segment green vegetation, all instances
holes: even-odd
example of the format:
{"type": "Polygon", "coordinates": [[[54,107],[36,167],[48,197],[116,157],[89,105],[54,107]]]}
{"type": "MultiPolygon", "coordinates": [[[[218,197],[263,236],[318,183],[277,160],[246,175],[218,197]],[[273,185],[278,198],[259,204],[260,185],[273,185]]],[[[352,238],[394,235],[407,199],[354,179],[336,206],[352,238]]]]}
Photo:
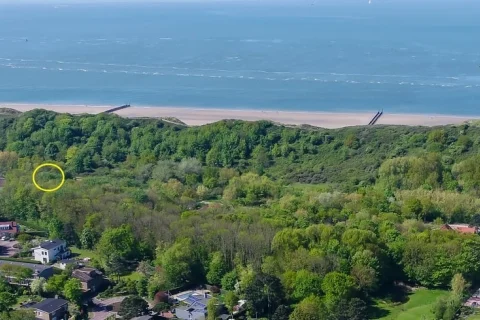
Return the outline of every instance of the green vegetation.
{"type": "MultiPolygon", "coordinates": [[[[149,119],[123,119],[114,115],[88,115],[76,116],[37,110],[0,119],[0,161],[0,172],[8,181],[0,193],[0,217],[14,219],[40,230],[48,230],[49,238],[64,238],[81,257],[93,258],[92,262],[116,282],[104,295],[123,294],[155,298],[158,293],[180,287],[205,283],[221,286],[228,294],[228,307],[232,312],[234,296],[247,300],[247,315],[278,319],[363,320],[379,314],[390,319],[413,319],[424,315],[446,320],[453,318],[469,287],[477,287],[480,279],[480,236],[440,230],[441,224],[454,222],[480,225],[480,169],[480,127],[474,124],[433,128],[389,126],[360,127],[335,130],[284,127],[265,122],[224,121],[205,126],[191,128],[165,121],[149,119]],[[67,172],[67,181],[62,189],[54,193],[43,193],[32,187],[31,174],[35,167],[46,161],[58,163],[67,172]],[[374,303],[398,290],[399,282],[426,287],[410,295],[408,301],[396,306],[374,303]]],[[[48,279],[45,290],[71,296],[75,302],[75,285],[64,274],[48,279]]],[[[59,177],[44,171],[39,177],[47,186],[59,177]]]]}
{"type": "Polygon", "coordinates": [[[405,303],[388,303],[384,301],[378,301],[377,305],[380,309],[388,312],[386,316],[380,317],[375,319],[390,320],[417,320],[423,317],[427,320],[435,319],[432,310],[433,306],[437,299],[446,296],[447,292],[443,290],[435,290],[419,289],[408,296],[408,301],[405,303]]]}

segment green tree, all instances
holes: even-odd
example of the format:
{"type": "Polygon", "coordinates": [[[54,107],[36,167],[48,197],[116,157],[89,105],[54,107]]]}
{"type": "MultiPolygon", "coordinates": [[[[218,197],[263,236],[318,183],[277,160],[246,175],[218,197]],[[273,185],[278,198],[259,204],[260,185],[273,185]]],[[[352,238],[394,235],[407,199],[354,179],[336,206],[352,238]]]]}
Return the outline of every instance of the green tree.
{"type": "Polygon", "coordinates": [[[120,305],[118,314],[125,319],[132,319],[132,318],[144,315],[148,312],[148,304],[145,300],[140,297],[136,296],[129,296],[124,299],[120,305]]]}
{"type": "Polygon", "coordinates": [[[229,272],[224,275],[221,281],[222,288],[225,290],[229,290],[230,291],[235,290],[235,286],[238,280],[237,272],[234,270],[229,272]]]}
{"type": "Polygon", "coordinates": [[[289,318],[291,320],[328,320],[328,312],[325,306],[320,298],[315,296],[310,296],[303,300],[297,305],[292,313],[289,318]]]}
{"type": "Polygon", "coordinates": [[[183,239],[178,241],[161,254],[159,261],[164,270],[167,281],[170,285],[176,286],[193,281],[195,277],[194,269],[196,262],[194,257],[196,256],[190,239],[183,239]]]}
{"type": "Polygon", "coordinates": [[[100,256],[104,266],[105,266],[112,256],[115,256],[121,259],[129,259],[135,257],[135,247],[136,243],[131,227],[126,225],[122,225],[121,227],[115,228],[110,228],[106,230],[102,233],[101,237],[97,246],[97,250],[100,256]]]}
{"type": "Polygon", "coordinates": [[[76,279],[77,278],[68,279],[65,283],[63,292],[65,297],[70,301],[76,304],[76,305],[80,305],[81,304],[82,294],[82,286],[80,280],[76,279]]]}
{"type": "Polygon", "coordinates": [[[35,313],[31,310],[26,309],[28,310],[18,310],[7,312],[1,313],[0,316],[0,320],[35,320],[35,313]]]}
{"type": "Polygon", "coordinates": [[[0,312],[4,312],[9,310],[9,308],[13,306],[16,302],[17,301],[16,296],[8,292],[0,292],[0,312]]]}
{"type": "Polygon", "coordinates": [[[312,295],[320,296],[321,292],[322,279],[319,275],[306,270],[300,270],[296,275],[294,285],[294,289],[292,295],[293,298],[300,301],[312,295]]]}
{"type": "Polygon", "coordinates": [[[58,274],[60,275],[55,275],[51,277],[47,280],[46,287],[47,292],[55,293],[59,294],[63,292],[64,287],[67,280],[67,276],[62,274],[58,274]]]}
{"type": "Polygon", "coordinates": [[[208,271],[207,276],[206,274],[207,281],[211,284],[217,285],[221,284],[222,279],[223,277],[227,272],[227,268],[226,263],[221,252],[217,252],[213,253],[209,264],[208,271]]]}
{"type": "Polygon", "coordinates": [[[349,299],[355,294],[356,288],[355,280],[350,276],[342,273],[336,272],[330,272],[324,277],[322,284],[322,289],[325,294],[325,304],[330,308],[336,305],[343,299],[349,299]]]}
{"type": "Polygon", "coordinates": [[[220,307],[220,303],[218,299],[214,297],[207,302],[207,320],[216,320],[219,315],[220,307]]]}
{"type": "Polygon", "coordinates": [[[233,291],[229,291],[225,294],[224,301],[225,305],[231,314],[232,314],[234,310],[233,309],[238,303],[239,298],[238,297],[233,291]]]}
{"type": "Polygon", "coordinates": [[[87,249],[93,249],[99,238],[98,234],[92,228],[88,227],[84,227],[80,236],[80,241],[82,248],[87,249]]]}
{"type": "Polygon", "coordinates": [[[139,278],[136,283],[136,290],[139,296],[142,297],[146,297],[148,293],[147,289],[148,283],[148,281],[147,277],[143,276],[139,278]]]}
{"type": "Polygon", "coordinates": [[[272,316],[272,320],[288,320],[289,318],[290,312],[291,312],[289,307],[285,305],[280,305],[272,316]]]}
{"type": "Polygon", "coordinates": [[[40,278],[34,279],[30,284],[30,288],[32,293],[42,296],[41,295],[47,291],[47,288],[46,279],[41,277],[40,278]]]}
{"type": "Polygon", "coordinates": [[[453,295],[457,297],[463,298],[468,288],[468,284],[462,275],[463,274],[455,274],[451,282],[451,290],[453,295]]]}

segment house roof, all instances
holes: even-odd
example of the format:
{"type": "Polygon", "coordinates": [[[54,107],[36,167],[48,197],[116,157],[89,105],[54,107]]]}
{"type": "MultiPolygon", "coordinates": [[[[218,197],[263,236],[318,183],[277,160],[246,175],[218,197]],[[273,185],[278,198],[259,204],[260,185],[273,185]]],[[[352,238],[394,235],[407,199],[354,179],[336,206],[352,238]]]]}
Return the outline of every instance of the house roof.
{"type": "Polygon", "coordinates": [[[68,303],[66,300],[60,299],[49,298],[44,300],[43,301],[32,306],[30,307],[44,312],[51,313],[59,309],[68,303]]]}
{"type": "Polygon", "coordinates": [[[16,262],[12,261],[0,260],[0,266],[3,265],[14,265],[23,267],[28,268],[34,271],[42,272],[48,269],[52,269],[52,267],[47,265],[38,264],[30,263],[16,262]]]}
{"type": "Polygon", "coordinates": [[[46,250],[52,249],[61,245],[64,245],[65,243],[65,241],[57,239],[53,240],[51,240],[41,243],[39,247],[43,248],[44,249],[48,249],[46,250]]]}
{"type": "Polygon", "coordinates": [[[442,226],[442,229],[453,230],[457,231],[458,232],[470,234],[474,234],[477,233],[478,229],[477,227],[466,224],[444,224],[446,225],[442,226]]]}
{"type": "Polygon", "coordinates": [[[93,279],[94,278],[101,277],[102,273],[96,269],[92,268],[84,267],[83,268],[77,269],[72,272],[72,276],[78,279],[83,282],[87,282],[93,279]]]}
{"type": "Polygon", "coordinates": [[[3,222],[0,222],[0,232],[5,233],[18,233],[19,229],[19,227],[15,221],[7,221],[3,222]]]}

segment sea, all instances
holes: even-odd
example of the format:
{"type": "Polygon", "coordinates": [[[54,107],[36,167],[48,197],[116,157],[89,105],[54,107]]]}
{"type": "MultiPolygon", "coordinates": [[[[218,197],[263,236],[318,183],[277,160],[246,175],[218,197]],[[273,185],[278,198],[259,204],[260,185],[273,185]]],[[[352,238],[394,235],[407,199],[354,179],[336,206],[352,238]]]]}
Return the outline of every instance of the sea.
{"type": "Polygon", "coordinates": [[[480,1],[476,0],[370,0],[303,0],[257,1],[210,1],[158,3],[133,2],[117,3],[53,3],[20,4],[12,0],[0,3],[0,102],[97,105],[167,106],[267,110],[349,112],[384,110],[390,113],[411,113],[480,115],[480,1]]]}

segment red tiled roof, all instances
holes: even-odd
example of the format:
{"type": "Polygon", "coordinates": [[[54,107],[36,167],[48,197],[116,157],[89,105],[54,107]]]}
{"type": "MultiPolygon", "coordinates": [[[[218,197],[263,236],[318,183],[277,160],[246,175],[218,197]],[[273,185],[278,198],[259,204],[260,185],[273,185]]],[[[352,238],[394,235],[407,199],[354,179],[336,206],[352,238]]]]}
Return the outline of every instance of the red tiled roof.
{"type": "Polygon", "coordinates": [[[461,233],[470,234],[474,234],[478,232],[478,228],[474,226],[465,225],[453,224],[446,224],[441,227],[442,230],[454,230],[461,233]]]}
{"type": "Polygon", "coordinates": [[[8,229],[0,228],[0,233],[11,233],[15,234],[19,232],[19,227],[15,221],[6,221],[4,222],[0,222],[0,226],[7,226],[8,224],[8,229]]]}
{"type": "Polygon", "coordinates": [[[472,234],[476,233],[476,230],[478,230],[474,227],[460,227],[456,228],[456,230],[462,233],[467,233],[472,234]]]}

